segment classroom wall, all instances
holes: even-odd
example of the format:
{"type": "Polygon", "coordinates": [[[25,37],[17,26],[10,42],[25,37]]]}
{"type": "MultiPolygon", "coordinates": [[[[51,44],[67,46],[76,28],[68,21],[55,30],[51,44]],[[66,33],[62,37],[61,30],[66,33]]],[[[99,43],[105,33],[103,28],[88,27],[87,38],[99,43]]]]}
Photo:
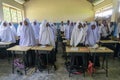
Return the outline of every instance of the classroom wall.
{"type": "Polygon", "coordinates": [[[95,11],[106,6],[112,5],[113,3],[112,4],[113,0],[104,0],[103,2],[95,6],[94,5],[94,9],[95,11]]]}
{"type": "Polygon", "coordinates": [[[24,10],[24,6],[18,3],[13,0],[0,0],[0,21],[3,20],[3,12],[2,3],[6,3],[7,4],[15,7],[20,9],[24,10]]]}
{"type": "Polygon", "coordinates": [[[26,17],[30,18],[32,20],[36,19],[40,21],[44,19],[46,19],[50,21],[62,21],[60,20],[66,21],[68,19],[76,21],[81,20],[86,20],[90,21],[94,19],[94,15],[93,6],[86,0],[31,0],[25,4],[25,11],[26,17]]]}

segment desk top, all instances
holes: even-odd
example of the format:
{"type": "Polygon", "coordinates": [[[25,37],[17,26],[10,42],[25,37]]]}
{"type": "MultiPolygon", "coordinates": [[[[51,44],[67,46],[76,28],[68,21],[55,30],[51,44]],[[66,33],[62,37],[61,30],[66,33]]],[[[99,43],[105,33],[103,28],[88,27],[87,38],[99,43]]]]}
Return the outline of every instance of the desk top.
{"type": "Polygon", "coordinates": [[[31,48],[31,50],[35,50],[46,51],[50,51],[55,47],[51,46],[47,46],[43,47],[44,46],[35,46],[31,48]]]}
{"type": "Polygon", "coordinates": [[[13,43],[10,42],[0,42],[0,45],[9,45],[13,43]]]}
{"type": "Polygon", "coordinates": [[[100,40],[101,43],[118,43],[118,41],[110,40],[100,40]]]}
{"type": "Polygon", "coordinates": [[[78,53],[89,53],[89,49],[86,47],[66,47],[66,52],[69,53],[73,53],[71,52],[78,53]]]}
{"type": "Polygon", "coordinates": [[[70,45],[70,40],[63,40],[63,43],[67,44],[65,45],[70,45]]]}
{"type": "Polygon", "coordinates": [[[93,53],[113,53],[114,51],[106,47],[100,47],[97,49],[89,48],[90,52],[93,53]]]}
{"type": "Polygon", "coordinates": [[[6,49],[9,51],[27,51],[31,49],[31,47],[23,46],[15,45],[17,46],[14,46],[10,48],[6,49]]]}

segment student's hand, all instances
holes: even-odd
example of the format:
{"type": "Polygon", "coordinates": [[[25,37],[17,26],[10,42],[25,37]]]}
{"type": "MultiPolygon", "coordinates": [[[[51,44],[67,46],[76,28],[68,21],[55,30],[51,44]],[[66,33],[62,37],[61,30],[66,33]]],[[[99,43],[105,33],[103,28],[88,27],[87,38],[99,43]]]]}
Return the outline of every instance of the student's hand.
{"type": "Polygon", "coordinates": [[[47,46],[51,46],[48,44],[44,45],[47,46]]]}

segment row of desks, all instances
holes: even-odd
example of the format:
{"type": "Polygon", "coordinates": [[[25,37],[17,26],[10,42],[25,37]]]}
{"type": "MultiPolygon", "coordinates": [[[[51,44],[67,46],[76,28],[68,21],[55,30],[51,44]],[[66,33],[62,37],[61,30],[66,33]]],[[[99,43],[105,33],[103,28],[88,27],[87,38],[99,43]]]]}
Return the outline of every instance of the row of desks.
{"type": "MultiPolygon", "coordinates": [[[[81,55],[83,56],[83,61],[86,59],[84,59],[85,57],[84,58],[85,54],[90,54],[88,53],[95,55],[93,56],[98,55],[102,55],[104,60],[105,60],[106,60],[106,65],[105,69],[106,73],[106,76],[108,76],[108,55],[112,55],[110,54],[115,52],[114,51],[106,47],[100,47],[96,49],[95,49],[88,47],[75,47],[77,48],[71,47],[73,48],[69,47],[66,47],[65,53],[66,51],[67,55],[71,55],[73,58],[74,55],[78,55],[76,56],[81,55]]],[[[105,44],[115,44],[120,43],[119,41],[109,40],[101,40],[100,43],[100,45],[105,44]]],[[[63,43],[66,45],[70,45],[70,41],[66,40],[63,40],[63,43]]],[[[102,68],[104,64],[104,61],[103,60],[102,68]]],[[[85,65],[85,62],[83,62],[83,66],[85,65]]],[[[70,77],[70,72],[69,75],[70,77]]]]}
{"type": "MultiPolygon", "coordinates": [[[[106,77],[108,77],[108,55],[109,55],[114,52],[114,51],[108,48],[104,47],[100,47],[96,49],[91,48],[87,47],[74,47],[76,48],[72,47],[66,47],[66,51],[67,55],[71,56],[70,64],[70,68],[73,64],[72,63],[72,58],[76,56],[77,55],[78,56],[82,56],[83,62],[84,71],[85,69],[85,67],[87,63],[85,62],[86,60],[85,55],[88,54],[92,54],[94,57],[93,61],[94,59],[94,64],[95,62],[95,56],[97,55],[101,56],[100,55],[104,56],[102,57],[105,58],[106,62],[106,67],[105,68],[103,67],[104,63],[103,62],[102,67],[105,69],[106,73],[106,77]]],[[[71,70],[69,73],[69,77],[71,74],[71,70]]],[[[85,71],[84,72],[84,77],[85,75],[85,71]]]]}
{"type": "MultiPolygon", "coordinates": [[[[39,46],[35,46],[31,47],[19,46],[17,45],[12,47],[7,49],[7,51],[11,51],[12,53],[12,73],[14,73],[15,66],[14,65],[14,54],[20,54],[23,55],[23,61],[24,65],[25,65],[25,57],[26,59],[25,55],[27,54],[27,51],[31,50],[35,50],[36,54],[36,55],[35,65],[36,63],[35,67],[36,65],[35,72],[37,70],[38,66],[37,67],[38,62],[37,64],[38,60],[38,57],[37,59],[38,55],[37,54],[40,52],[38,51],[43,51],[41,52],[45,51],[47,56],[46,55],[47,59],[47,65],[48,63],[48,55],[50,52],[51,50],[52,52],[53,47],[51,46],[45,46],[47,47],[39,46]],[[20,53],[18,53],[18,52],[19,52],[20,53]]],[[[27,70],[26,66],[25,66],[24,66],[24,70],[25,74],[27,74],[27,70]]],[[[49,70],[48,68],[48,72],[49,74],[49,70]]]]}

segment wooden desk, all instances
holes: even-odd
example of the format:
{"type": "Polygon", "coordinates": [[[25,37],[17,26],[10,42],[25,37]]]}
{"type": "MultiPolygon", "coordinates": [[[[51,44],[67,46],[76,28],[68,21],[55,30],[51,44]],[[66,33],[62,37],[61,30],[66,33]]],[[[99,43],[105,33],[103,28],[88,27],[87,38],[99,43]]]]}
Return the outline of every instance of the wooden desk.
{"type": "Polygon", "coordinates": [[[70,40],[63,40],[63,42],[64,46],[68,45],[69,47],[70,43],[70,40]]]}
{"type": "Polygon", "coordinates": [[[105,44],[110,44],[108,43],[113,44],[119,43],[117,42],[119,41],[109,40],[101,40],[100,43],[105,44]]]}
{"type": "Polygon", "coordinates": [[[89,49],[91,53],[104,53],[102,54],[107,53],[113,53],[114,51],[106,47],[100,47],[96,49],[90,48],[89,49]]]}
{"type": "Polygon", "coordinates": [[[13,44],[10,42],[0,42],[0,48],[6,48],[7,47],[8,49],[9,45],[13,44]]]}
{"type": "Polygon", "coordinates": [[[0,46],[1,50],[0,51],[2,51],[2,52],[7,54],[8,64],[10,61],[9,52],[5,50],[8,48],[9,48],[12,43],[10,42],[0,42],[0,46]]]}
{"type": "Polygon", "coordinates": [[[66,47],[66,52],[69,53],[89,53],[89,49],[86,47],[66,47]]]}
{"type": "Polygon", "coordinates": [[[10,48],[7,49],[7,50],[12,52],[12,73],[14,73],[14,66],[15,68],[14,63],[14,54],[22,54],[23,56],[23,60],[24,66],[25,76],[26,74],[27,69],[26,71],[25,61],[26,57],[24,56],[27,54],[27,50],[28,51],[32,48],[30,47],[21,46],[15,45],[17,46],[14,46],[10,48]],[[16,53],[19,52],[21,53],[16,53]]]}
{"type": "MultiPolygon", "coordinates": [[[[47,62],[47,68],[48,66],[49,61],[48,63],[49,59],[48,58],[50,53],[53,49],[55,47],[51,46],[44,46],[46,47],[38,46],[34,46],[36,47],[32,47],[31,50],[35,50],[36,56],[35,64],[36,66],[35,70],[36,72],[38,68],[38,64],[39,64],[41,63],[37,61],[40,61],[38,60],[39,56],[39,54],[46,54],[47,62]]],[[[49,72],[49,67],[48,69],[48,74],[49,72]]],[[[41,60],[41,59],[40,58],[40,60],[41,60]]]]}
{"type": "MultiPolygon", "coordinates": [[[[87,47],[66,47],[66,53],[67,53],[67,55],[69,55],[70,56],[70,71],[69,71],[69,76],[71,76],[71,68],[73,65],[72,63],[74,63],[74,58],[75,56],[82,56],[82,59],[83,59],[83,65],[82,66],[83,66],[84,77],[85,76],[85,71],[87,67],[86,56],[89,53],[89,49],[87,47]]],[[[68,59],[66,58],[66,59],[68,59]]],[[[66,61],[67,61],[67,60],[66,61]]]]}
{"type": "Polygon", "coordinates": [[[35,50],[46,51],[50,51],[55,47],[51,46],[44,46],[46,47],[39,46],[35,46],[31,48],[31,50],[35,50]]]}
{"type": "Polygon", "coordinates": [[[97,49],[89,48],[91,54],[94,56],[93,63],[95,63],[95,57],[96,55],[101,56],[103,56],[102,69],[103,67],[105,70],[106,72],[106,77],[108,77],[108,55],[112,55],[110,54],[115,52],[114,51],[106,47],[100,47],[97,49]],[[106,59],[106,67],[105,68],[104,67],[104,62],[106,59]]]}

